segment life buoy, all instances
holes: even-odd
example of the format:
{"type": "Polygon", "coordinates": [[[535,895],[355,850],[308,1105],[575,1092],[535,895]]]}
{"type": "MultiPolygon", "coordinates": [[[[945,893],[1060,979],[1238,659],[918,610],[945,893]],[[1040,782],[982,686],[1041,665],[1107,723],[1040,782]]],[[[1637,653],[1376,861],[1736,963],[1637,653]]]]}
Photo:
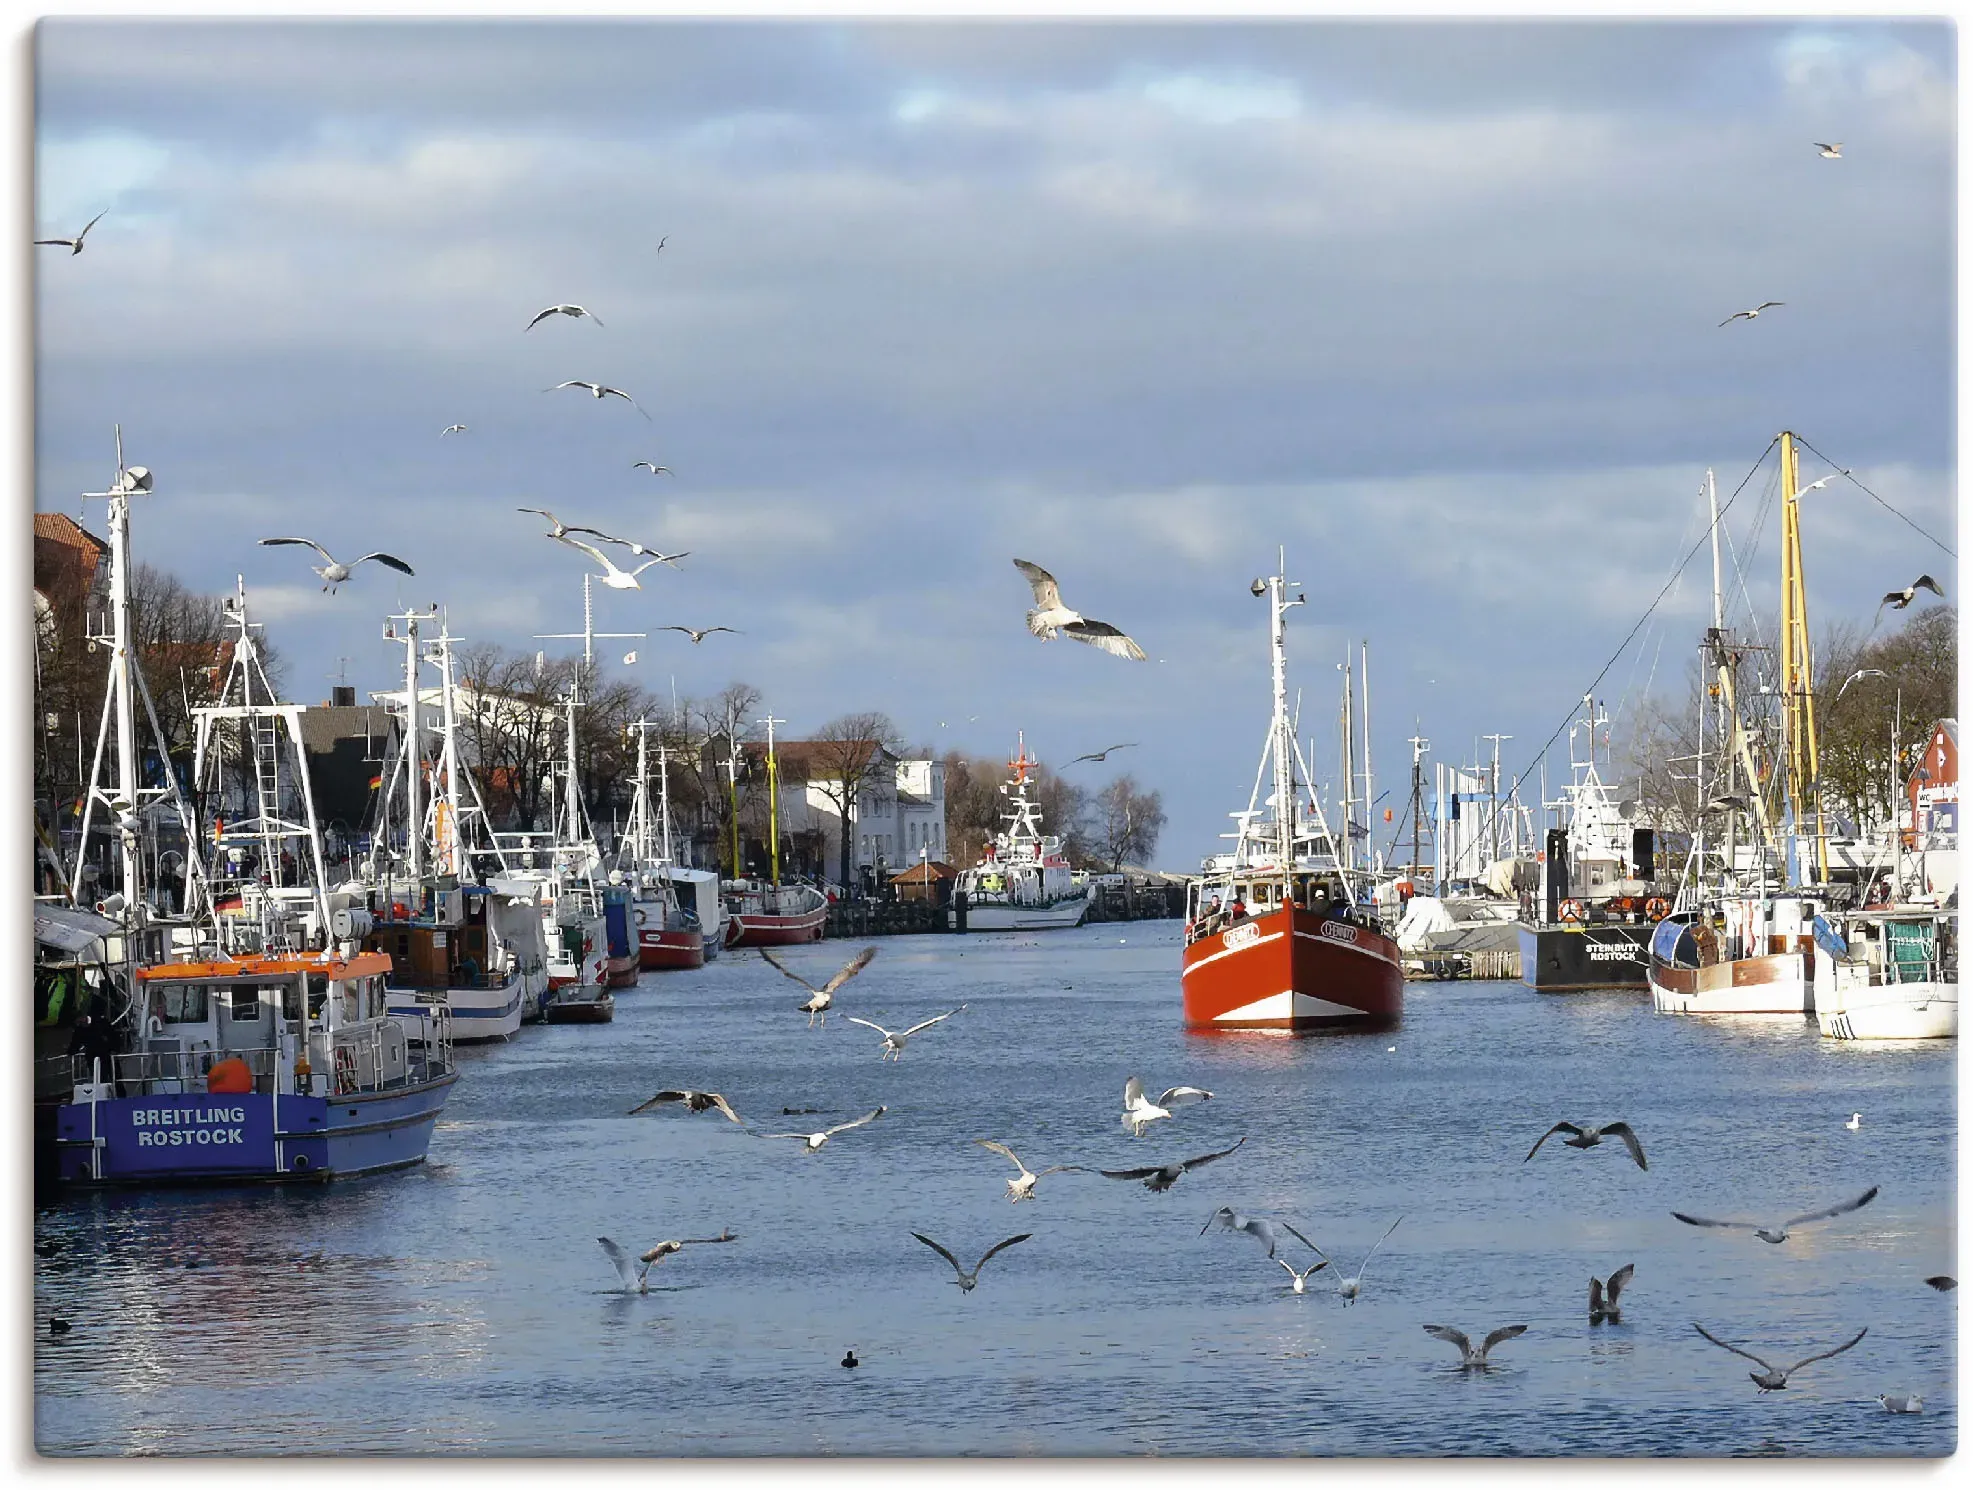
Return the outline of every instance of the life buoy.
{"type": "Polygon", "coordinates": [[[1559,919],[1562,923],[1581,925],[1586,919],[1586,908],[1581,900],[1570,898],[1562,901],[1558,910],[1559,919]]]}
{"type": "Polygon", "coordinates": [[[635,925],[640,928],[646,926],[646,911],[641,907],[636,907],[633,912],[635,925]]]}
{"type": "Polygon", "coordinates": [[[1661,897],[1652,897],[1645,902],[1644,911],[1647,918],[1653,922],[1661,921],[1669,914],[1671,908],[1668,902],[1661,897]]]}

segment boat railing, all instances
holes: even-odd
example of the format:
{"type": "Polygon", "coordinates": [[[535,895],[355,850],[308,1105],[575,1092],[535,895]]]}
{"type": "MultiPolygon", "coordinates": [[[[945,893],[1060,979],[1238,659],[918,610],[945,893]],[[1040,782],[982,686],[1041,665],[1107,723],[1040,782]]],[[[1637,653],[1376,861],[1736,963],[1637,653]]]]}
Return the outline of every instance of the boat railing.
{"type": "MultiPolygon", "coordinates": [[[[239,1060],[252,1074],[253,1092],[266,1095],[274,1090],[277,1052],[265,1046],[238,1050],[175,1043],[168,1047],[117,1055],[111,1060],[109,1073],[118,1092],[127,1096],[204,1094],[209,1071],[222,1060],[239,1060]]],[[[91,1072],[79,1072],[85,1079],[91,1072]]]]}

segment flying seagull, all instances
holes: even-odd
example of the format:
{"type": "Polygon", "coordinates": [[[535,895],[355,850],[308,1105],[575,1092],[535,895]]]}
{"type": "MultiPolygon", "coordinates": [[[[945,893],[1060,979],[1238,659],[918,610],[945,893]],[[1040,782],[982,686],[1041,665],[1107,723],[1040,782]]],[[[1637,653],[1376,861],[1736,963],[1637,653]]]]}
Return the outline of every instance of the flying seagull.
{"type": "Polygon", "coordinates": [[[1488,1352],[1497,1344],[1525,1333],[1528,1328],[1524,1323],[1497,1328],[1489,1333],[1477,1349],[1473,1347],[1467,1335],[1458,1330],[1440,1325],[1424,1325],[1423,1329],[1428,1333],[1455,1346],[1462,1354],[1461,1371],[1489,1370],[1488,1352]]]}
{"type": "Polygon", "coordinates": [[[883,1035],[883,1044],[879,1054],[880,1059],[899,1060],[908,1040],[914,1035],[966,1009],[967,1005],[963,1004],[957,1008],[900,1031],[894,1032],[872,1022],[852,1016],[844,1016],[848,1021],[874,1030],[883,1035]]]}
{"type": "Polygon", "coordinates": [[[1038,1172],[1031,1172],[1020,1158],[1006,1145],[991,1139],[975,1139],[974,1142],[1009,1159],[1017,1167],[1018,1175],[1007,1181],[1007,1197],[1011,1204],[1033,1199],[1035,1186],[1040,1177],[1055,1172],[1084,1172],[1082,1166],[1070,1165],[1050,1166],[1038,1172]]]}
{"type": "Polygon", "coordinates": [[[1214,1095],[1205,1090],[1189,1086],[1178,1086],[1166,1090],[1155,1103],[1145,1099],[1140,1079],[1133,1075],[1125,1084],[1122,1123],[1130,1128],[1134,1137],[1141,1137],[1146,1127],[1154,1121],[1171,1117],[1170,1106],[1208,1100],[1214,1095]]]}
{"type": "Polygon", "coordinates": [[[1950,1291],[1956,1288],[1956,1278],[1945,1275],[1928,1277],[1923,1280],[1929,1287],[1941,1292],[1950,1291]]]}
{"type": "Polygon", "coordinates": [[[1036,607],[1027,613],[1026,620],[1031,634],[1049,641],[1061,633],[1127,659],[1144,660],[1145,654],[1136,642],[1119,629],[1107,623],[1088,619],[1063,604],[1056,581],[1048,572],[1026,560],[1016,559],[1012,562],[1031,583],[1036,607]]]}
{"type": "Polygon", "coordinates": [[[574,318],[588,318],[596,322],[599,327],[604,325],[596,316],[580,305],[566,304],[559,304],[547,307],[534,316],[523,330],[530,330],[541,321],[553,315],[562,315],[574,318]]]}
{"type": "Polygon", "coordinates": [[[1288,1272],[1292,1280],[1292,1291],[1297,1294],[1304,1294],[1308,1277],[1329,1266],[1330,1262],[1326,1257],[1322,1257],[1306,1269],[1298,1271],[1286,1259],[1277,1256],[1273,1259],[1288,1272]]]}
{"type": "Polygon", "coordinates": [[[671,469],[647,460],[641,460],[634,463],[632,469],[643,468],[649,469],[654,476],[658,474],[676,474],[671,469]]]}
{"type": "MultiPolygon", "coordinates": [[[[733,628],[722,626],[715,626],[697,629],[681,625],[669,625],[658,628],[677,631],[688,635],[695,645],[700,644],[706,636],[718,632],[727,632],[733,634],[741,634],[733,628]]],[[[686,555],[676,555],[671,557],[682,557],[686,555]]]]}
{"type": "Polygon", "coordinates": [[[594,398],[601,400],[608,396],[621,397],[649,421],[650,417],[630,394],[618,388],[582,380],[569,380],[542,391],[555,391],[570,387],[579,387],[590,392],[594,398]]]}
{"type": "Polygon", "coordinates": [[[34,240],[36,246],[62,246],[71,248],[71,256],[79,255],[83,251],[84,241],[88,232],[106,213],[106,208],[104,212],[100,212],[72,239],[34,240]]]}
{"type": "Polygon", "coordinates": [[[441,439],[455,432],[468,432],[468,426],[462,424],[456,423],[446,427],[441,432],[441,439]]]}
{"type": "Polygon", "coordinates": [[[1943,599],[1945,594],[1938,582],[1928,574],[1921,574],[1916,580],[1902,590],[1887,593],[1880,602],[1878,614],[1887,606],[1899,610],[1906,608],[1913,602],[1919,589],[1928,590],[1943,599]]]}
{"type": "Polygon", "coordinates": [[[1821,142],[1812,142],[1822,158],[1841,159],[1842,142],[1825,143],[1821,142]]]}
{"type": "Polygon", "coordinates": [[[668,235],[662,237],[654,253],[661,253],[663,249],[668,241],[668,235]]]}
{"type": "Polygon", "coordinates": [[[1400,1215],[1369,1252],[1355,1275],[1339,1280],[1338,1291],[1346,1306],[1353,1305],[1359,1296],[1369,1262],[1383,1243],[1392,1234],[1404,1218],[1400,1215]]]}
{"type": "Polygon", "coordinates": [[[833,1135],[870,1123],[887,1110],[886,1106],[880,1106],[861,1117],[814,1133],[780,1133],[759,1135],[768,1138],[780,1138],[799,1139],[805,1142],[807,1153],[814,1153],[824,1146],[833,1135]]]}
{"type": "Polygon", "coordinates": [[[826,1026],[826,1011],[832,1006],[834,992],[858,974],[876,957],[878,948],[865,947],[819,988],[786,966],[767,948],[761,948],[763,959],[785,976],[807,988],[812,996],[796,1009],[809,1015],[809,1027],[814,1028],[819,1017],[826,1026]]]}
{"type": "Polygon", "coordinates": [[[1766,1243],[1779,1244],[1787,1240],[1792,1228],[1806,1224],[1839,1216],[1861,1208],[1876,1197],[1879,1187],[1873,1186],[1857,1198],[1813,1212],[1795,1216],[1772,1226],[1765,1226],[1755,1222],[1739,1220],[1715,1220],[1672,1211],[1674,1217],[1687,1224],[1704,1227],[1743,1229],[1749,1230],[1766,1243]]]}
{"type": "Polygon", "coordinates": [[[1031,1233],[1020,1234],[1002,1240],[988,1249],[970,1271],[964,1269],[955,1256],[943,1246],[929,1237],[915,1231],[911,1234],[918,1240],[938,1253],[950,1263],[957,1275],[954,1281],[963,1293],[972,1291],[976,1285],[978,1274],[988,1260],[1002,1250],[1030,1239],[1031,1233]]]}
{"type": "Polygon", "coordinates": [[[409,564],[382,551],[367,553],[347,564],[338,563],[321,545],[309,539],[292,537],[275,537],[258,540],[261,546],[286,545],[303,545],[313,548],[325,561],[325,566],[310,566],[324,581],[323,590],[333,593],[340,584],[350,579],[352,570],[363,562],[373,560],[408,575],[416,574],[409,564]]]}
{"type": "Polygon", "coordinates": [[[1879,1393],[1877,1399],[1887,1412],[1897,1414],[1917,1414],[1923,1412],[1923,1398],[1915,1394],[1888,1395],[1879,1393]]]}
{"type": "Polygon", "coordinates": [[[1757,318],[1765,310],[1785,304],[1779,301],[1767,301],[1754,308],[1736,312],[1718,324],[1722,327],[1734,321],[1742,319],[1750,320],[1757,318]]]}
{"type": "Polygon", "coordinates": [[[1841,1346],[1806,1358],[1785,1369],[1777,1369],[1761,1357],[1721,1340],[1694,1321],[1693,1327],[1706,1339],[1717,1346],[1755,1362],[1763,1367],[1763,1371],[1747,1373],[1763,1393],[1786,1388],[1788,1378],[1809,1364],[1841,1354],[1859,1343],[1867,1333],[1867,1327],[1861,1329],[1841,1346]]]}
{"type": "Polygon", "coordinates": [[[669,561],[667,556],[654,556],[630,571],[621,570],[600,548],[568,535],[575,530],[570,529],[558,534],[546,535],[558,541],[591,555],[603,568],[605,572],[595,577],[612,589],[642,589],[636,578],[646,570],[660,563],[669,561]]]}
{"type": "Polygon", "coordinates": [[[1623,1122],[1610,1123],[1601,1127],[1584,1127],[1566,1122],[1559,1122],[1535,1142],[1524,1162],[1529,1162],[1548,1137],[1560,1131],[1573,1135],[1563,1140],[1567,1146],[1583,1149],[1599,1146],[1605,1136],[1619,1137],[1640,1169],[1648,1169],[1641,1145],[1629,1125],[1623,1122]]]}
{"type": "Polygon", "coordinates": [[[1098,1173],[1106,1177],[1123,1180],[1141,1180],[1147,1189],[1155,1193],[1167,1192],[1183,1173],[1232,1154],[1246,1141],[1244,1136],[1228,1149],[1159,1166],[1150,1166],[1114,1171],[1098,1169],[1098,1173]]]}
{"type": "Polygon", "coordinates": [[[1870,668],[1856,670],[1846,679],[1839,689],[1837,695],[1838,700],[1845,693],[1850,685],[1861,678],[1872,676],[1883,678],[1889,676],[1882,670],[1870,668]]]}
{"type": "Polygon", "coordinates": [[[635,1258],[609,1237],[599,1237],[598,1241],[615,1267],[623,1283],[623,1292],[648,1293],[648,1274],[651,1268],[687,1245],[730,1242],[738,1238],[728,1229],[724,1229],[718,1237],[669,1240],[662,1241],[635,1258]],[[633,1272],[633,1263],[643,1265],[633,1272]]]}
{"type": "MultiPolygon", "coordinates": [[[[1246,1232],[1266,1246],[1268,1258],[1275,1258],[1278,1240],[1275,1230],[1275,1223],[1265,1218],[1250,1218],[1235,1212],[1231,1207],[1221,1206],[1208,1220],[1201,1230],[1201,1236],[1216,1224],[1223,1230],[1246,1232]]],[[[1279,1226],[1300,1240],[1320,1257],[1325,1255],[1290,1223],[1282,1221],[1279,1226]]]]}
{"type": "Polygon", "coordinates": [[[1117,749],[1132,748],[1136,742],[1128,742],[1123,744],[1112,745],[1099,752],[1078,756],[1066,764],[1072,765],[1086,761],[1093,762],[1104,762],[1109,754],[1117,749]]]}
{"type": "Polygon", "coordinates": [[[689,551],[671,554],[665,554],[654,548],[644,545],[637,541],[612,535],[592,528],[571,527],[568,531],[591,533],[602,542],[627,547],[634,555],[642,557],[648,556],[675,569],[679,567],[675,561],[689,555],[689,551]]]}
{"type": "Polygon", "coordinates": [[[1592,1325],[1608,1322],[1621,1323],[1619,1296],[1634,1274],[1634,1264],[1626,1264],[1603,1282],[1592,1276],[1589,1287],[1589,1318],[1592,1325]]]}
{"type": "Polygon", "coordinates": [[[687,1090],[664,1090],[628,1111],[631,1116],[662,1104],[683,1103],[690,1112],[696,1114],[715,1108],[733,1123],[740,1125],[743,1121],[724,1096],[718,1093],[687,1090]]]}

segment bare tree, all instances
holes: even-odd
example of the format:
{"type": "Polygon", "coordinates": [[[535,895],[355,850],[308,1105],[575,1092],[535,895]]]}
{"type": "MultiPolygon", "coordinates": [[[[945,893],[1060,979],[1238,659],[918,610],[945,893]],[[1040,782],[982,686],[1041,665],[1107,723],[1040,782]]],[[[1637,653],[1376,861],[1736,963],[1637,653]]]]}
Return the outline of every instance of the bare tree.
{"type": "Polygon", "coordinates": [[[575,659],[512,652],[489,643],[461,650],[458,681],[462,689],[458,719],[490,814],[527,832],[539,829],[545,808],[551,808],[552,765],[562,752],[561,702],[574,678],[575,659]]]}
{"type": "MultiPolygon", "coordinates": [[[[690,766],[690,779],[699,812],[699,829],[694,842],[710,845],[712,863],[719,864],[728,851],[735,825],[740,788],[748,779],[748,759],[742,747],[756,736],[761,690],[738,680],[710,699],[688,702],[682,709],[683,746],[690,766]],[[734,777],[729,785],[729,761],[734,777]]],[[[740,874],[742,865],[731,864],[731,873],[740,874]]]]}
{"type": "Polygon", "coordinates": [[[1942,604],[1913,615],[1899,631],[1874,641],[1857,638],[1853,628],[1830,636],[1820,651],[1816,697],[1820,778],[1828,807],[1859,825],[1887,822],[1899,809],[1906,783],[1937,719],[1955,714],[1957,681],[1956,609],[1942,604]]]}
{"type": "Polygon", "coordinates": [[[1112,780],[1095,798],[1088,832],[1092,848],[1108,862],[1112,872],[1119,872],[1127,861],[1143,865],[1152,857],[1166,819],[1159,791],[1142,791],[1131,774],[1126,773],[1112,780]]]}
{"type": "Polygon", "coordinates": [[[864,711],[841,716],[827,723],[811,737],[807,768],[809,784],[823,794],[837,812],[841,826],[839,852],[839,883],[847,890],[851,884],[853,816],[859,793],[886,756],[901,748],[901,737],[893,721],[882,712],[864,711]]]}

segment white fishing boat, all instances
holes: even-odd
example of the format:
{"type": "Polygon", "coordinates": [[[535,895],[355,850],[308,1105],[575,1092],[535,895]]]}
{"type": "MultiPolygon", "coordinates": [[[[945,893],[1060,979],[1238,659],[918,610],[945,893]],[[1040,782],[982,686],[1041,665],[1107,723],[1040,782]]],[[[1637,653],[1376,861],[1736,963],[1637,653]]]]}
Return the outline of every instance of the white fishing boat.
{"type": "Polygon", "coordinates": [[[967,897],[966,926],[969,931],[1003,931],[1057,929],[1077,926],[1084,920],[1090,905],[1089,886],[1073,875],[1059,837],[1044,832],[1039,805],[1029,795],[1029,775],[1039,762],[1027,757],[1022,733],[1016,759],[1008,763],[1013,776],[999,788],[1010,800],[1003,819],[1009,826],[985,847],[980,862],[959,874],[956,889],[967,897]]]}
{"type": "Polygon", "coordinates": [[[1954,918],[1926,906],[1833,913],[1814,922],[1814,1010],[1822,1036],[1840,1040],[1898,1040],[1956,1038],[1957,1028],[1957,960],[1954,918]]]}

